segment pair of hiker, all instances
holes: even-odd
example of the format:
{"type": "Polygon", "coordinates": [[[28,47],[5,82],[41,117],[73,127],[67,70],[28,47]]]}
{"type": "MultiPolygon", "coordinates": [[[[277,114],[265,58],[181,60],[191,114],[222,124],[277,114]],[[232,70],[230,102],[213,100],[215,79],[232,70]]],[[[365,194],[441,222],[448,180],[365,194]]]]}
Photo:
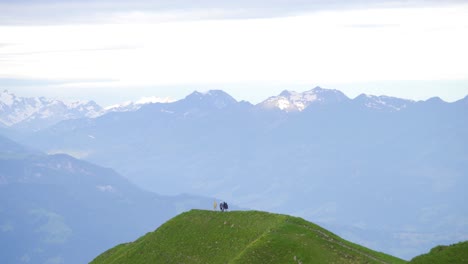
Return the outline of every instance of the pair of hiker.
{"type": "Polygon", "coordinates": [[[228,208],[228,204],[225,202],[221,202],[220,205],[220,209],[221,211],[225,211],[226,210],[227,212],[228,208]]]}
{"type": "MultiPolygon", "coordinates": [[[[228,210],[228,204],[225,202],[221,202],[219,205],[221,211],[228,210]]],[[[213,209],[216,210],[217,206],[217,202],[215,201],[214,200],[214,205],[213,209]]]]}

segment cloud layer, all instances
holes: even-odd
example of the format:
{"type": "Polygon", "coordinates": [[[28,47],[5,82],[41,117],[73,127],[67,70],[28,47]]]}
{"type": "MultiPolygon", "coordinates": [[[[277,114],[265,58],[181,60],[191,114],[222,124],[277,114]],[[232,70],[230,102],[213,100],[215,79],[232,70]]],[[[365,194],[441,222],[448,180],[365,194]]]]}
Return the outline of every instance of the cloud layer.
{"type": "MultiPolygon", "coordinates": [[[[464,64],[468,59],[468,5],[463,1],[348,1],[344,3],[338,1],[199,1],[195,4],[191,1],[96,1],[43,1],[22,0],[0,2],[0,83],[11,83],[10,87],[23,83],[29,86],[47,83],[48,90],[62,91],[74,89],[121,88],[190,86],[196,89],[222,84],[246,84],[250,87],[271,86],[281,89],[303,86],[355,83],[414,81],[430,82],[468,80],[468,73],[464,64]]],[[[244,98],[243,94],[254,92],[240,89],[228,89],[234,95],[244,98]]],[[[156,95],[177,97],[189,93],[187,89],[179,93],[156,93],[156,95]]],[[[261,97],[273,94],[265,91],[261,97]]],[[[155,94],[139,94],[138,97],[155,94]]]]}
{"type": "Polygon", "coordinates": [[[22,0],[18,1],[0,1],[0,25],[26,25],[83,24],[109,23],[124,22],[133,22],[150,21],[155,22],[179,20],[254,18],[280,17],[320,11],[380,8],[407,8],[447,6],[467,2],[462,0],[454,0],[440,1],[432,0],[426,1],[420,0],[406,1],[384,0],[373,1],[369,0],[352,0],[348,1],[328,0],[244,0],[235,1],[203,0],[198,1],[180,0],[162,0],[158,1],[140,0],[136,1],[124,0],[111,1],[105,0],[92,1],[88,0],[73,0],[63,1],[41,0],[22,0]]]}

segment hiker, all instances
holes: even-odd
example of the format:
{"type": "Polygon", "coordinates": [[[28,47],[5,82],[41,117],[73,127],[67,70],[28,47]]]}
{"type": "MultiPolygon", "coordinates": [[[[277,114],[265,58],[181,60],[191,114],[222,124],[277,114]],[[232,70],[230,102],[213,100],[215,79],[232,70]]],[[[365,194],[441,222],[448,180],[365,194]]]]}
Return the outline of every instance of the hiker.
{"type": "Polygon", "coordinates": [[[227,203],[223,201],[224,202],[220,202],[219,206],[221,211],[224,212],[226,210],[227,212],[228,208],[228,204],[227,203]]]}
{"type": "Polygon", "coordinates": [[[213,208],[214,211],[216,211],[217,207],[217,203],[215,199],[214,201],[213,208]]]}

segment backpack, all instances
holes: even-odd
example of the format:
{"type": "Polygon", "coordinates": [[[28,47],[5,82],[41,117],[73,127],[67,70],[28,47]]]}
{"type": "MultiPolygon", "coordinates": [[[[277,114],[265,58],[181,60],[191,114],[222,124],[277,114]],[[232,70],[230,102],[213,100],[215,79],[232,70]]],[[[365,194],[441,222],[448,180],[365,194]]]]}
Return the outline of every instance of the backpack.
{"type": "Polygon", "coordinates": [[[224,203],[224,207],[227,211],[228,207],[228,205],[225,201],[224,203]]]}

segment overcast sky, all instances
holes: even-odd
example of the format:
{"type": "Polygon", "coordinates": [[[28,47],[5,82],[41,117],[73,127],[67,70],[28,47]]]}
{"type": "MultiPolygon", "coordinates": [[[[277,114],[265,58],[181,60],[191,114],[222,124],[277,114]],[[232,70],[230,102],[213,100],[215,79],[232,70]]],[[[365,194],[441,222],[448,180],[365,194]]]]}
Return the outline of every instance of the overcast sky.
{"type": "Polygon", "coordinates": [[[316,86],[339,89],[352,98],[361,93],[393,95],[418,100],[438,96],[448,101],[462,99],[468,92],[468,1],[314,1],[250,0],[232,1],[212,0],[190,1],[186,0],[148,1],[50,1],[17,0],[13,1],[0,1],[0,89],[7,89],[23,96],[42,95],[55,98],[93,100],[105,105],[152,95],[180,99],[194,90],[223,89],[239,100],[246,100],[256,103],[285,89],[300,91],[309,90],[316,86]]]}

